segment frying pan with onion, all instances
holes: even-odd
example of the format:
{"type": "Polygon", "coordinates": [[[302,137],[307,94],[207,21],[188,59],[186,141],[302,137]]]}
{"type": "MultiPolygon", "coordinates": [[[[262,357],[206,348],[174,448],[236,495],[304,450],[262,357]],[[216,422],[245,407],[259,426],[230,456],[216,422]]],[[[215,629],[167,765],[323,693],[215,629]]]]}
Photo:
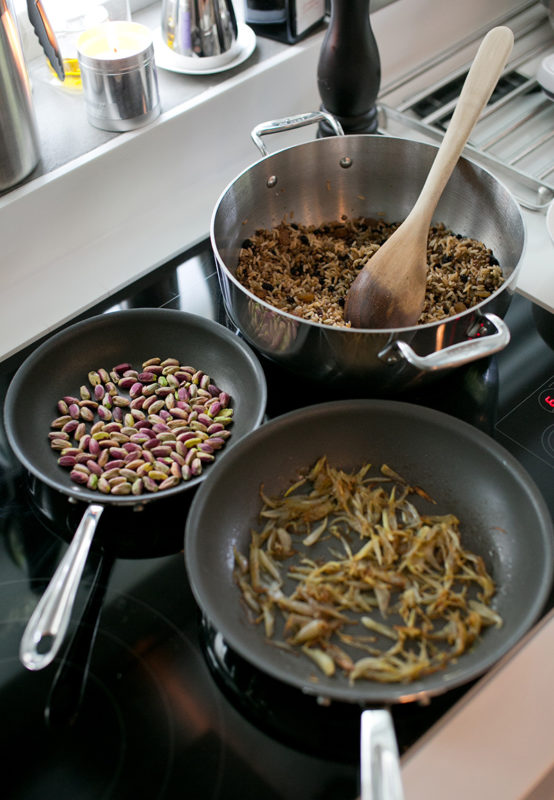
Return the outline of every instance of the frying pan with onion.
{"type": "Polygon", "coordinates": [[[511,455],[486,435],[461,420],[437,411],[397,401],[351,400],[311,406],[278,417],[245,437],[211,472],[193,500],[185,529],[185,563],[192,589],[200,609],[233,650],[257,668],[300,691],[334,701],[355,703],[365,708],[429,698],[477,678],[511,649],[542,612],[552,580],[553,522],[545,502],[532,480],[511,455]],[[462,545],[482,557],[497,587],[491,606],[503,619],[502,627],[489,626],[466,653],[440,670],[408,683],[382,683],[370,680],[351,682],[340,673],[327,678],[308,659],[267,642],[262,625],[255,625],[248,619],[233,575],[234,549],[247,554],[251,528],[259,529],[260,484],[267,496],[279,495],[295,481],[299,470],[311,465],[324,454],[333,465],[350,471],[369,462],[378,467],[385,462],[413,485],[420,485],[437,503],[432,514],[454,513],[461,521],[462,545]]]}
{"type": "Polygon", "coordinates": [[[47,666],[57,653],[68,627],[72,608],[84,565],[105,505],[129,510],[128,526],[133,527],[132,509],[139,510],[155,501],[174,498],[180,494],[194,491],[212,467],[211,463],[201,475],[159,492],[130,495],[103,494],[74,483],[66,470],[58,466],[55,452],[51,449],[48,434],[52,420],[58,416],[57,403],[64,396],[77,394],[81,385],[86,384],[89,371],[103,368],[109,371],[116,365],[125,362],[138,365],[152,357],[173,357],[204,371],[230,396],[234,412],[231,436],[219,459],[241,438],[260,424],[264,416],[267,396],[265,378],[259,362],[248,346],[222,325],[196,315],[168,309],[132,309],[96,316],[71,326],[47,340],[30,355],[17,371],[8,389],[5,404],[5,426],[8,440],[16,456],[30,473],[52,489],[86,505],[82,520],[62,561],[29,621],[21,643],[20,658],[28,669],[37,670],[47,666]]]}

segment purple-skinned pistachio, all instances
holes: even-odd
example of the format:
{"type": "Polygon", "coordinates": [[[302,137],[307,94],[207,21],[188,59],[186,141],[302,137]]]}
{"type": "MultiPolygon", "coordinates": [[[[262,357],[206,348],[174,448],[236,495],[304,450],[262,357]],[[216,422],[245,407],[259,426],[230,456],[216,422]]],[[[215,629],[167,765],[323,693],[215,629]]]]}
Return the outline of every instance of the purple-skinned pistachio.
{"type": "MultiPolygon", "coordinates": [[[[131,399],[137,398],[137,397],[142,395],[143,384],[135,379],[129,388],[129,395],[131,399]]],[[[121,382],[120,385],[121,387],[121,382]]]]}
{"type": "Polygon", "coordinates": [[[208,409],[207,414],[212,418],[216,416],[221,411],[222,407],[221,403],[218,401],[214,401],[216,402],[211,403],[208,409]]]}
{"type": "Polygon", "coordinates": [[[74,431],[74,439],[79,442],[87,433],[86,423],[82,422],[79,422],[74,431]]]}
{"type": "Polygon", "coordinates": [[[141,452],[141,447],[133,441],[129,441],[122,444],[122,449],[129,454],[136,454],[137,452],[141,452]]]}
{"type": "Polygon", "coordinates": [[[88,465],[88,461],[95,461],[95,457],[91,456],[91,454],[85,451],[80,451],[75,457],[76,463],[88,465]]]}
{"type": "Polygon", "coordinates": [[[184,420],[188,420],[189,416],[189,412],[185,409],[176,406],[171,409],[170,414],[172,418],[177,419],[184,420]]]}
{"type": "Polygon", "coordinates": [[[69,434],[76,430],[79,424],[79,420],[69,419],[69,421],[65,423],[61,429],[64,432],[69,434]]]}
{"type": "Polygon", "coordinates": [[[139,458],[125,460],[126,466],[125,468],[131,470],[135,471],[144,464],[147,463],[143,459],[139,458]]]}
{"type": "Polygon", "coordinates": [[[89,448],[90,441],[92,438],[89,433],[84,433],[79,440],[79,449],[82,451],[88,450],[89,448]]]}
{"type": "Polygon", "coordinates": [[[212,450],[217,450],[222,448],[225,444],[225,439],[218,436],[210,436],[208,442],[209,440],[212,450]]]}
{"type": "Polygon", "coordinates": [[[143,485],[146,490],[150,492],[157,492],[159,489],[159,485],[147,475],[144,475],[142,478],[143,485]]]}
{"type": "Polygon", "coordinates": [[[126,495],[131,493],[131,485],[123,476],[119,476],[109,481],[112,495],[126,495]]]}
{"type": "Polygon", "coordinates": [[[110,459],[104,466],[105,472],[104,474],[106,475],[114,470],[118,471],[125,466],[125,461],[122,459],[110,459]]]}
{"type": "Polygon", "coordinates": [[[165,457],[170,455],[173,449],[168,445],[160,445],[155,447],[151,451],[155,458],[165,457]]]}
{"type": "Polygon", "coordinates": [[[114,446],[110,448],[110,456],[115,459],[124,459],[127,454],[127,451],[123,448],[114,446]]]}
{"type": "Polygon", "coordinates": [[[108,408],[103,405],[98,407],[97,413],[101,420],[105,421],[109,421],[113,418],[112,411],[108,408]]]}
{"type": "Polygon", "coordinates": [[[177,398],[179,401],[186,402],[189,400],[190,396],[189,392],[186,386],[182,386],[177,389],[177,398]]]}
{"type": "Polygon", "coordinates": [[[180,477],[175,475],[170,475],[164,480],[160,483],[159,488],[161,490],[172,488],[178,485],[180,481],[180,477]]]}
{"type": "Polygon", "coordinates": [[[79,471],[75,469],[72,469],[69,475],[70,479],[74,482],[78,484],[83,485],[87,483],[89,475],[90,474],[79,471]]]}
{"type": "Polygon", "coordinates": [[[118,373],[123,374],[128,370],[132,368],[131,364],[127,362],[121,362],[120,364],[113,366],[113,370],[118,373]]]}
{"type": "Polygon", "coordinates": [[[86,463],[86,465],[92,473],[93,473],[98,476],[102,475],[103,471],[102,467],[99,466],[93,459],[89,459],[86,463]]]}
{"type": "Polygon", "coordinates": [[[61,438],[50,439],[50,445],[53,450],[61,451],[68,447],[68,440],[61,438]]]}
{"type": "Polygon", "coordinates": [[[125,377],[120,378],[118,382],[118,387],[126,391],[131,389],[136,383],[136,378],[130,375],[125,377]]]}
{"type": "Polygon", "coordinates": [[[112,421],[104,425],[104,429],[107,433],[112,434],[121,430],[122,426],[121,422],[116,421],[112,421]]]}
{"type": "Polygon", "coordinates": [[[76,457],[72,455],[63,455],[58,458],[57,462],[60,466],[68,468],[73,467],[76,463],[76,457]]]}
{"type": "Polygon", "coordinates": [[[102,476],[98,478],[98,483],[97,487],[100,492],[107,494],[111,492],[111,488],[109,484],[108,480],[102,476]]]}
{"type": "Polygon", "coordinates": [[[192,460],[190,466],[191,472],[193,476],[199,476],[202,472],[202,461],[197,457],[192,460]]]}
{"type": "Polygon", "coordinates": [[[186,456],[185,457],[185,464],[190,466],[195,457],[197,452],[197,448],[196,447],[192,447],[188,452],[186,456]]]}

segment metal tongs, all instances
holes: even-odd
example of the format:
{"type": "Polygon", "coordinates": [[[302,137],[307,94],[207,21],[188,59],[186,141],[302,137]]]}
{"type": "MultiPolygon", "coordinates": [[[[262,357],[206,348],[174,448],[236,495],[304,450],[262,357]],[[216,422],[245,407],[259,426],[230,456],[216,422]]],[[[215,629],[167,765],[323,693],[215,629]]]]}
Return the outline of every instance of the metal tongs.
{"type": "Polygon", "coordinates": [[[28,16],[40,43],[51,65],[60,81],[64,81],[65,77],[65,71],[56,36],[40,0],[27,0],[27,8],[28,16]]]}
{"type": "Polygon", "coordinates": [[[404,800],[404,796],[400,770],[398,748],[391,715],[387,710],[365,710],[361,716],[361,800],[404,800]]]}

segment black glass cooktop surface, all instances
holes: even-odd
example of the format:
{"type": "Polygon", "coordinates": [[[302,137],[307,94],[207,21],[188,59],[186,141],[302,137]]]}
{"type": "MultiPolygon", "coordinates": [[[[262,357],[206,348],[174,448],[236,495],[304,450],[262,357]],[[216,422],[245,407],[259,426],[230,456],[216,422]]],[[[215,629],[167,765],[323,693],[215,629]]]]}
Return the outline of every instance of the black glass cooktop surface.
{"type": "MultiPolygon", "coordinates": [[[[19,645],[26,623],[70,541],[83,509],[27,475],[10,450],[3,426],[0,433],[0,696],[3,796],[14,800],[164,798],[196,798],[204,800],[351,800],[359,791],[359,708],[339,704],[323,705],[258,673],[233,653],[199,613],[187,582],[182,552],[187,500],[160,501],[141,512],[107,506],[103,514],[101,545],[92,548],[78,594],[67,641],[51,666],[33,673],[19,663],[19,645]]],[[[402,399],[440,409],[475,424],[506,447],[531,474],[554,513],[554,352],[536,329],[532,303],[516,295],[507,316],[513,340],[502,354],[460,369],[402,399]]],[[[138,307],[168,307],[194,312],[227,324],[208,243],[204,243],[86,314],[138,307]]],[[[392,709],[400,750],[404,753],[466,690],[462,688],[423,705],[409,704],[392,709]]],[[[297,378],[292,401],[278,368],[262,361],[268,382],[268,416],[333,397],[297,378]]],[[[2,399],[12,376],[25,352],[0,365],[2,399]]]]}

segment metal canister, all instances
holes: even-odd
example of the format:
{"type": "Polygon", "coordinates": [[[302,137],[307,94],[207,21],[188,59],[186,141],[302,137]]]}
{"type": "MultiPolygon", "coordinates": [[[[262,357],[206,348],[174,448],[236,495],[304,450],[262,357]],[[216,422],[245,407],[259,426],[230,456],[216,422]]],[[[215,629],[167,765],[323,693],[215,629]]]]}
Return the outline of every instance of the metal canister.
{"type": "Polygon", "coordinates": [[[15,17],[7,0],[0,0],[0,107],[3,111],[0,115],[0,191],[14,186],[26,177],[36,166],[39,160],[39,151],[38,138],[31,96],[31,89],[15,17]]]}

